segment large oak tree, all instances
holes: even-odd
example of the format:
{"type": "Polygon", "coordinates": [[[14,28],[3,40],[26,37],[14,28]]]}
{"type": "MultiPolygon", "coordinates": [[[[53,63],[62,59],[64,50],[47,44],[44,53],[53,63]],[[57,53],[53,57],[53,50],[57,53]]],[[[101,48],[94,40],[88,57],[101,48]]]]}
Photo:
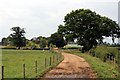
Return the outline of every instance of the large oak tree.
{"type": "Polygon", "coordinates": [[[78,44],[83,46],[82,51],[82,52],[90,50],[91,48],[97,46],[98,43],[102,43],[103,38],[106,37],[112,37],[114,42],[114,38],[117,37],[119,37],[120,35],[119,36],[120,32],[120,29],[117,23],[114,21],[106,17],[102,17],[101,15],[95,13],[88,9],[78,9],[80,10],[76,10],[69,13],[65,16],[64,21],[65,25],[60,25],[58,31],[61,34],[67,39],[65,40],[73,40],[77,39],[78,44]]]}

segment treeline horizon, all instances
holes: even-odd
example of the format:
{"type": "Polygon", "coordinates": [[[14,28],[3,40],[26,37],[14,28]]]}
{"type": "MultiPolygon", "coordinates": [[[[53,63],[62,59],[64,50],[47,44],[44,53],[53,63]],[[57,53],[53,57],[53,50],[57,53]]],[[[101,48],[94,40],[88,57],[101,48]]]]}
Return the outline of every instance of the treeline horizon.
{"type": "Polygon", "coordinates": [[[90,50],[91,49],[96,47],[97,45],[102,44],[109,44],[103,42],[104,37],[111,37],[112,42],[116,45],[119,45],[115,43],[115,38],[120,38],[120,28],[118,24],[114,21],[111,19],[107,17],[103,16],[100,15],[95,12],[94,12],[89,9],[76,9],[78,10],[73,10],[64,17],[64,23],[62,26],[61,23],[58,27],[58,30],[49,37],[40,36],[36,38],[35,37],[31,39],[32,42],[29,41],[31,40],[25,39],[27,38],[23,35],[25,34],[24,28],[16,27],[11,28],[11,30],[14,32],[8,36],[8,41],[7,38],[3,38],[2,41],[4,43],[8,42],[8,43],[20,48],[21,47],[26,46],[26,43],[30,45],[29,46],[34,43],[39,44],[40,47],[46,47],[47,44],[48,48],[52,44],[56,46],[57,47],[64,47],[67,43],[68,42],[72,41],[73,43],[76,39],[77,40],[76,44],[83,46],[82,51],[83,53],[90,50]],[[27,40],[28,42],[26,42],[27,40]]]}

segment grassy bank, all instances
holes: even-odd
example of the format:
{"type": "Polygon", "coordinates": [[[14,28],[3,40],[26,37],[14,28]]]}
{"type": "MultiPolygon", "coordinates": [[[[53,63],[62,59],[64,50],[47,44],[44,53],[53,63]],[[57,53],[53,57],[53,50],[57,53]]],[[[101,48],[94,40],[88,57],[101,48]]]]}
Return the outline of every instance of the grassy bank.
{"type": "Polygon", "coordinates": [[[110,63],[104,62],[100,59],[89,55],[86,53],[82,53],[78,50],[64,50],[62,51],[66,52],[77,55],[82,57],[89,63],[93,70],[97,73],[97,77],[100,78],[116,78],[118,75],[118,71],[116,67],[116,64],[114,64],[114,65],[110,63]]]}
{"type": "Polygon", "coordinates": [[[93,49],[90,50],[89,54],[92,56],[99,58],[103,61],[105,62],[118,63],[118,54],[119,52],[118,47],[114,47],[102,46],[97,46],[97,48],[93,49]]]}
{"type": "Polygon", "coordinates": [[[52,52],[48,50],[42,51],[44,50],[2,50],[2,63],[4,67],[4,78],[23,78],[23,64],[25,64],[25,77],[28,78],[35,78],[36,76],[40,76],[44,74],[45,71],[49,69],[49,68],[54,66],[59,63],[62,59],[63,58],[60,58],[61,55],[57,53],[53,52],[52,52]],[[36,71],[36,63],[37,65],[37,74],[36,71]],[[45,57],[46,59],[46,66],[45,63],[45,57]]]}

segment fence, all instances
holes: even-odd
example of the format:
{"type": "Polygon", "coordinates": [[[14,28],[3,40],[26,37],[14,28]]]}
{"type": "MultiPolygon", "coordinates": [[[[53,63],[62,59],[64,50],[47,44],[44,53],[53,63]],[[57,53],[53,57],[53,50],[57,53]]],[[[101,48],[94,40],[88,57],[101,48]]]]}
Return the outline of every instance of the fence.
{"type": "MultiPolygon", "coordinates": [[[[45,56],[44,60],[44,64],[40,64],[43,66],[38,66],[39,63],[38,60],[35,60],[33,64],[34,65],[33,69],[35,74],[33,75],[37,75],[33,78],[37,78],[35,77],[39,76],[40,72],[39,74],[40,70],[39,72],[40,68],[44,67],[44,70],[48,70],[50,68],[54,65],[55,65],[61,61],[62,59],[62,58],[61,54],[57,54],[59,55],[54,55],[46,58],[45,56]]],[[[27,65],[25,63],[21,65],[21,67],[22,73],[19,74],[22,74],[22,78],[24,79],[30,77],[26,74],[30,72],[27,72],[27,65]]],[[[5,72],[6,66],[2,66],[2,80],[6,78],[5,76],[5,72]]],[[[44,72],[44,71],[43,70],[43,72],[44,72]]],[[[31,75],[32,75],[32,74],[31,73],[31,75]]]]}

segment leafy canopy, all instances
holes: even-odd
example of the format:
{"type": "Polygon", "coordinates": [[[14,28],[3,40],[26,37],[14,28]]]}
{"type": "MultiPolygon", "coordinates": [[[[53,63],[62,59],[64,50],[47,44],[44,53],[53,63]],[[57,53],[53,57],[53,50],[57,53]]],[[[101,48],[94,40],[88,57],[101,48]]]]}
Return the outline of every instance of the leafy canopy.
{"type": "Polygon", "coordinates": [[[11,34],[10,33],[11,41],[12,41],[14,46],[18,47],[19,50],[21,46],[22,47],[26,45],[26,37],[25,39],[24,34],[25,32],[23,27],[22,30],[19,26],[17,27],[12,27],[11,30],[12,31],[14,32],[11,34]]]}
{"type": "Polygon", "coordinates": [[[64,25],[60,25],[58,29],[58,33],[62,34],[65,37],[67,41],[69,40],[73,40],[73,42],[76,38],[78,43],[78,44],[83,46],[82,51],[87,51],[93,47],[97,46],[98,43],[102,43],[103,38],[106,37],[113,37],[113,41],[115,37],[119,37],[120,35],[119,36],[120,32],[120,29],[117,23],[114,21],[106,17],[103,17],[98,14],[95,13],[88,9],[78,9],[80,10],[76,10],[69,13],[65,16],[64,21],[65,24],[64,25]]]}
{"type": "Polygon", "coordinates": [[[63,36],[57,33],[54,33],[53,35],[52,33],[49,39],[49,44],[52,43],[53,45],[57,45],[55,46],[59,48],[61,47],[64,47],[66,44],[65,39],[64,41],[63,36]]]}

